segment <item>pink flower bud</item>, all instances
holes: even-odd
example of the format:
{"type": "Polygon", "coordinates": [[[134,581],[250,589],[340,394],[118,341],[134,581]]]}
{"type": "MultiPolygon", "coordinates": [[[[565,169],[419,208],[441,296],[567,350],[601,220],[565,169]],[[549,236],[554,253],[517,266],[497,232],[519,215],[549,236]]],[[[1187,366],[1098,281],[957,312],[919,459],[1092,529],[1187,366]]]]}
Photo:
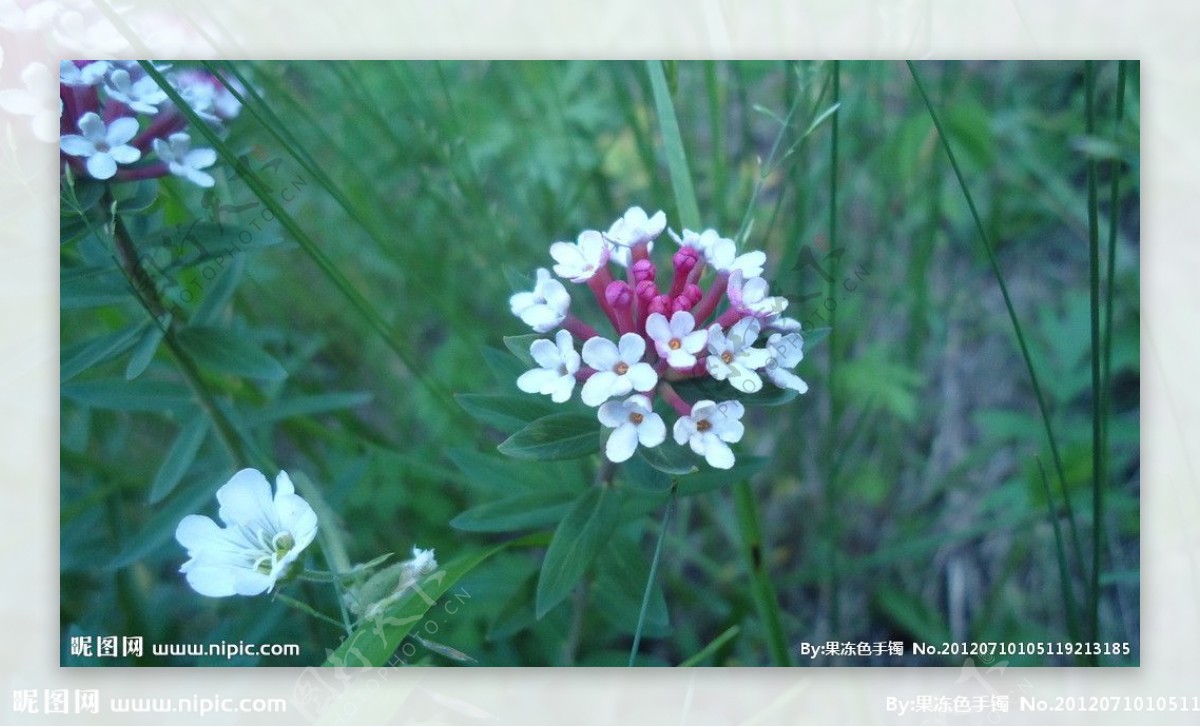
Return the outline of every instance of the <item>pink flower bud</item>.
{"type": "Polygon", "coordinates": [[[656,270],[652,261],[648,259],[643,259],[635,261],[632,267],[634,280],[638,283],[645,281],[654,281],[656,276],[656,270]]]}
{"type": "Polygon", "coordinates": [[[633,298],[633,292],[629,285],[624,281],[617,280],[609,283],[605,290],[605,298],[609,305],[615,308],[627,308],[632,304],[633,298]]]}
{"type": "Polygon", "coordinates": [[[638,299],[644,302],[648,302],[660,294],[653,280],[643,280],[637,283],[636,290],[638,299]]]}

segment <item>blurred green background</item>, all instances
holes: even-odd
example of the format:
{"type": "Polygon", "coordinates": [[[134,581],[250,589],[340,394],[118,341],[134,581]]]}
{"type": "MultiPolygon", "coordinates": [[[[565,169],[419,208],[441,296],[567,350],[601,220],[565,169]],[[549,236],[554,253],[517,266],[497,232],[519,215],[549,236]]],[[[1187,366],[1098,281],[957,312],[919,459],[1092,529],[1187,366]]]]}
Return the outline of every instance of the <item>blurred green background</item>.
{"type": "MultiPolygon", "coordinates": [[[[839,71],[836,238],[830,246],[831,64],[819,62],[705,62],[665,64],[704,223],[732,237],[748,214],[747,248],[768,252],[767,277],[808,329],[834,326],[797,369],[811,390],[786,407],[751,410],[740,452],[770,458],[752,484],[763,523],[763,563],[777,594],[792,658],[811,665],[962,664],[962,657],[800,657],[800,642],[1071,641],[1071,602],[1085,624],[1092,548],[1092,417],[1087,161],[1098,160],[1100,241],[1109,240],[1110,181],[1118,179],[1107,485],[1103,505],[1098,639],[1132,644],[1130,655],[1101,657],[1100,664],[1139,663],[1139,74],[1130,62],[1121,123],[1114,123],[1117,63],[1095,64],[1096,132],[1087,135],[1083,62],[917,63],[992,240],[1046,396],[1083,561],[1078,560],[1038,409],[999,289],[960,187],[904,63],[842,62],[839,71]],[[1050,476],[1049,503],[1038,460],[1050,476]],[[1055,522],[1068,544],[1056,548],[1055,522]]],[[[267,188],[254,190],[238,170],[220,162],[213,193],[168,180],[129,188],[132,232],[166,296],[174,289],[181,315],[217,326],[269,353],[287,373],[198,371],[212,399],[253,446],[285,470],[307,476],[339,519],[355,562],[420,545],[446,559],[502,538],[454,530],[449,520],[529,476],[494,450],[504,436],[466,416],[451,394],[515,392],[500,338],[528,331],[508,310],[509,275],[549,266],[548,244],[605,228],[630,205],[665,210],[676,231],[680,224],[644,62],[275,62],[216,65],[244,77],[267,102],[236,119],[226,142],[267,188]],[[340,289],[314,254],[263,205],[264,194],[277,202],[345,280],[340,289]],[[192,244],[217,223],[242,232],[235,256],[192,244]],[[345,285],[381,317],[374,321],[347,298],[345,285]]],[[[162,664],[161,658],[87,659],[67,654],[68,635],[138,634],[153,642],[300,642],[296,659],[173,658],[169,664],[318,664],[339,641],[338,630],[265,597],[215,600],[196,596],[176,571],[186,556],[171,535],[182,514],[216,512],[212,492],[241,466],[208,430],[176,357],[160,343],[111,259],[110,243],[75,226],[64,209],[61,296],[61,616],[64,664],[162,664]],[[146,370],[127,381],[133,360],[146,370]]],[[[680,500],[665,538],[659,574],[669,619],[644,632],[642,664],[680,664],[732,628],[698,663],[721,665],[771,664],[740,544],[730,487],[680,500]]],[[[488,665],[625,664],[642,594],[613,591],[577,609],[568,601],[537,622],[530,601],[541,550],[506,550],[458,583],[464,607],[440,618],[434,639],[488,665]]],[[[656,510],[622,529],[623,555],[638,573],[646,573],[662,517],[656,510]]],[[[330,591],[307,583],[288,592],[327,614],[338,612],[330,591]]],[[[1007,656],[1010,664],[1075,664],[1064,656],[1007,656]]],[[[450,664],[446,656],[418,647],[412,663],[450,664]]]]}

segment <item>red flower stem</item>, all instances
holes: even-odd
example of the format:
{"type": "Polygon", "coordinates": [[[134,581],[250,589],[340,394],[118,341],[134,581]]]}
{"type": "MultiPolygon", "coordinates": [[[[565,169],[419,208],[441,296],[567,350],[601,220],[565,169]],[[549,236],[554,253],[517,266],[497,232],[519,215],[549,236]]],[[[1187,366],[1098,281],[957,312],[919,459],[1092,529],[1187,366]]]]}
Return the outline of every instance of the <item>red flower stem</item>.
{"type": "Polygon", "coordinates": [[[589,325],[581,320],[573,314],[568,313],[562,322],[562,327],[573,335],[585,341],[599,335],[597,331],[589,325]]]}
{"type": "Polygon", "coordinates": [[[692,411],[692,405],[683,400],[670,384],[664,382],[659,385],[658,392],[662,395],[664,400],[670,405],[682,416],[690,416],[692,411]]]}
{"type": "Polygon", "coordinates": [[[693,315],[698,327],[706,323],[707,319],[712,315],[727,290],[729,276],[727,272],[722,272],[717,275],[709,289],[693,311],[693,315]]]}

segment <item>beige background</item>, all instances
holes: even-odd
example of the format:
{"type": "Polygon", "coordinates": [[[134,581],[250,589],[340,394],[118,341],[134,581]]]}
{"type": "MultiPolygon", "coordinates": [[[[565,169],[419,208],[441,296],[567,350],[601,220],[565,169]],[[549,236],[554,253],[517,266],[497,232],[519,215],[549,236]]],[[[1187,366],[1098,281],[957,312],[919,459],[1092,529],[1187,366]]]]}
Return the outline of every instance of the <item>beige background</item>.
{"type": "Polygon", "coordinates": [[[56,133],[37,132],[54,114],[53,70],[61,57],[496,58],[564,57],[879,58],[1143,58],[1143,423],[1142,668],[1099,671],[1006,669],[752,670],[406,670],[330,675],[320,693],[335,700],[277,715],[114,715],[104,712],[85,721],[103,723],[377,723],[381,722],[688,723],[1199,723],[1200,713],[1035,713],[1018,711],[1020,697],[1103,695],[1200,697],[1200,568],[1200,517],[1193,454],[1200,439],[1200,387],[1192,386],[1200,352],[1200,242],[1197,238],[1197,117],[1200,3],[934,0],[854,1],[535,2],[531,0],[419,3],[278,1],[120,2],[0,0],[0,89],[28,90],[24,112],[0,111],[0,311],[0,464],[5,498],[0,513],[0,719],[6,722],[83,723],[83,717],[13,714],[12,689],[99,688],[102,702],[126,694],[291,698],[307,675],[295,670],[62,670],[58,669],[58,499],[56,133]],[[1008,715],[904,715],[886,712],[886,698],[1009,695],[1008,715]]]}

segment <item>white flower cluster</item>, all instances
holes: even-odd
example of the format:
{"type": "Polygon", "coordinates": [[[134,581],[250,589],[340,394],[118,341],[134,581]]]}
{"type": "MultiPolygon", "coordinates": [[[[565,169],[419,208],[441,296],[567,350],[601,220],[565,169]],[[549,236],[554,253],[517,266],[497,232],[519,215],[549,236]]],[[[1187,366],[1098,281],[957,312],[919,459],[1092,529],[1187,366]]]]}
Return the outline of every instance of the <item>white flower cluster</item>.
{"type": "MultiPolygon", "coordinates": [[[[133,180],[175,175],[202,187],[212,187],[215,180],[206,170],[216,162],[216,153],[210,148],[191,149],[191,136],[186,132],[187,120],[169,101],[166,91],[134,61],[79,61],[63,60],[60,65],[60,148],[63,163],[97,180],[133,180]],[[157,160],[134,166],[152,152],[157,160]],[[144,126],[139,117],[147,118],[144,126]]],[[[241,107],[233,93],[211,74],[194,70],[183,70],[166,75],[170,84],[199,116],[215,126],[237,117],[241,107]]]]}
{"type": "Polygon", "coordinates": [[[537,339],[529,349],[537,367],[521,375],[516,383],[522,391],[550,396],[557,403],[569,401],[577,382],[582,382],[581,399],[588,406],[597,407],[600,424],[613,430],[606,445],[606,456],[613,462],[627,461],[639,447],[654,447],[666,441],[667,427],[652,405],[659,394],[680,415],[673,427],[673,437],[717,468],[732,468],[735,459],[729,445],[742,439],[744,406],[736,400],[685,402],[671,383],[704,377],[728,382],[744,394],[763,389],[763,375],[775,386],[805,393],[808,385],[792,370],[804,357],[799,321],[781,316],[787,299],[771,296],[762,276],[766,255],[758,250],[738,254],[736,243],[713,230],[670,232],[679,247],[672,257],[673,276],[661,284],[651,257],[654,241],[667,227],[663,211],[648,215],[641,207],[632,207],[605,232],[585,230],[572,242],[555,242],[549,248],[555,276],[589,288],[615,333],[614,341],[571,313],[571,294],[546,268],[537,270],[533,291],[514,294],[510,300],[511,312],[538,333],[556,332],[553,340],[537,339]],[[614,277],[610,262],[623,269],[623,279],[614,277]],[[766,334],[765,348],[754,346],[766,334]],[[575,339],[583,340],[577,353],[575,339]]]}

